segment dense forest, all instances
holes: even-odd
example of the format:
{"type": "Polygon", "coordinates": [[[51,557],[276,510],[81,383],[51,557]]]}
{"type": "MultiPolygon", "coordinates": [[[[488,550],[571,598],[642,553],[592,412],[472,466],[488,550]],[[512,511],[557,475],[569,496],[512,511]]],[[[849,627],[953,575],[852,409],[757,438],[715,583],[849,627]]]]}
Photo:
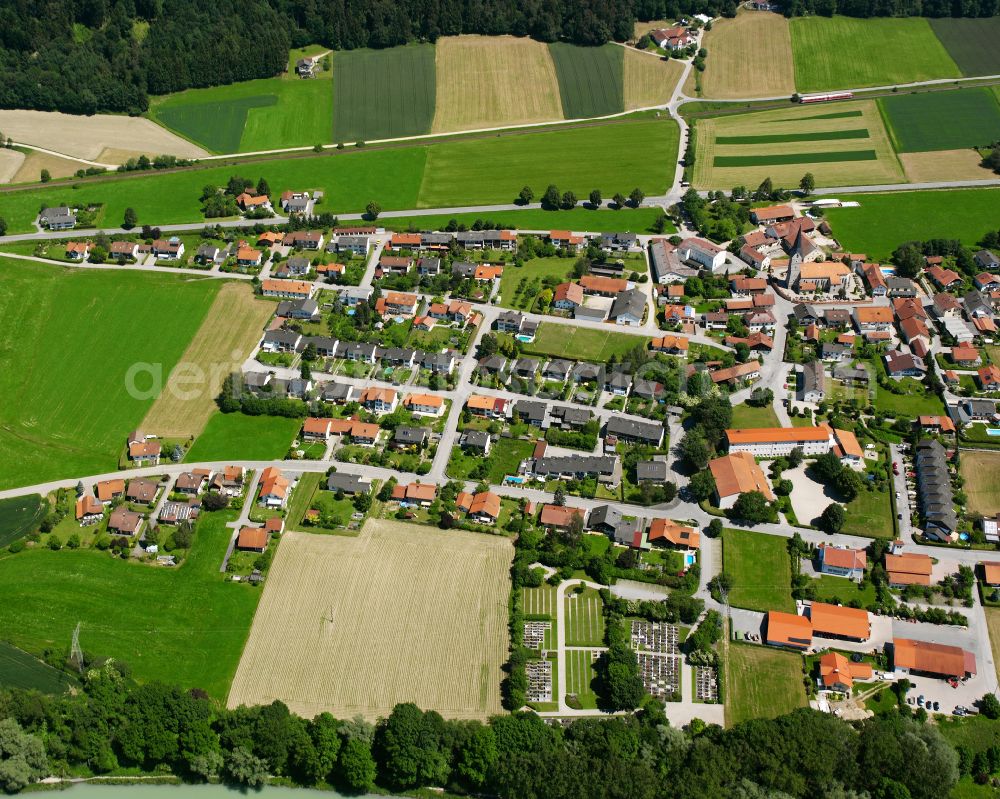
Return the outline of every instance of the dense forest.
{"type": "MultiPolygon", "coordinates": [[[[734,15],[737,0],[415,0],[221,0],[211,3],[177,0],[0,0],[0,107],[51,110],[88,114],[100,111],[140,113],[147,109],[149,95],[277,75],[286,67],[287,49],[317,42],[335,49],[382,47],[464,33],[529,35],[545,42],[564,40],[590,46],[631,37],[635,19],[671,19],[694,13],[734,15]]],[[[998,13],[998,0],[794,0],[785,8],[788,14],[820,13],[859,16],[990,16],[998,13]]]]}
{"type": "Polygon", "coordinates": [[[17,690],[0,691],[0,788],[14,793],[42,776],[135,771],[177,775],[191,782],[215,780],[252,787],[272,777],[300,785],[328,785],[351,791],[367,791],[375,785],[394,792],[439,785],[456,794],[490,795],[503,799],[657,799],[837,797],[844,799],[941,799],[965,773],[984,783],[1000,765],[1000,748],[984,742],[981,751],[952,746],[925,716],[910,716],[908,705],[854,725],[806,708],[776,719],[748,721],[728,730],[696,723],[682,730],[669,725],[658,702],[651,702],[636,716],[579,719],[565,725],[548,725],[532,713],[493,717],[488,723],[444,720],[438,713],[403,703],[375,726],[360,719],[339,720],[325,713],[306,721],[281,704],[228,710],[201,693],[158,684],[134,685],[121,665],[109,663],[89,669],[77,694],[57,697],[17,690]]]}

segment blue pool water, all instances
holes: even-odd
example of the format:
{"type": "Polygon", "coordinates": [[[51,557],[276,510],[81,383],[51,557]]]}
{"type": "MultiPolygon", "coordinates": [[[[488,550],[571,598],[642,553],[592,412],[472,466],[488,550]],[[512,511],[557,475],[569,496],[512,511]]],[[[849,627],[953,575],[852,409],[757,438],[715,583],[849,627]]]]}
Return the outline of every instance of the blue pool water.
{"type": "Polygon", "coordinates": [[[526,480],[522,477],[518,476],[511,476],[509,475],[505,477],[505,482],[510,484],[519,485],[523,484],[526,480]]]}
{"type": "Polygon", "coordinates": [[[987,435],[995,437],[1000,436],[1000,429],[993,429],[987,428],[986,431],[987,435]]]}
{"type": "Polygon", "coordinates": [[[895,267],[881,266],[880,271],[885,275],[891,276],[895,274],[895,267]]]}

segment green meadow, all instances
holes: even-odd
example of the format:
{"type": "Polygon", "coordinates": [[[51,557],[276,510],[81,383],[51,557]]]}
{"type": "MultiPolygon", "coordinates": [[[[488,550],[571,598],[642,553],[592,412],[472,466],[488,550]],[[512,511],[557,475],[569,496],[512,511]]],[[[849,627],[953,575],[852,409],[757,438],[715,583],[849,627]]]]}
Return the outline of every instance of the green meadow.
{"type": "Polygon", "coordinates": [[[733,580],[733,587],[729,595],[729,601],[732,606],[765,612],[772,610],[794,612],[794,603],[791,597],[791,569],[789,556],[786,548],[787,538],[727,528],[723,532],[723,569],[733,580]]]}
{"type": "Polygon", "coordinates": [[[0,642],[0,686],[39,691],[52,694],[62,694],[77,683],[70,675],[55,668],[25,652],[7,643],[0,642]]]}
{"type": "Polygon", "coordinates": [[[220,153],[247,152],[332,142],[333,99],[330,80],[307,80],[288,77],[249,81],[203,89],[193,89],[153,99],[149,114],[155,121],[213,152],[220,153]]]}
{"type": "Polygon", "coordinates": [[[355,141],[392,138],[429,133],[435,110],[435,52],[433,44],[412,44],[407,46],[376,50],[339,51],[333,55],[333,141],[350,143],[355,141]]]}
{"type": "Polygon", "coordinates": [[[318,156],[291,157],[215,167],[186,169],[165,174],[145,174],[85,182],[10,192],[3,195],[4,213],[11,233],[31,231],[39,209],[45,205],[104,206],[95,224],[105,227],[119,226],[127,206],[136,209],[140,224],[156,225],[203,221],[198,199],[205,184],[224,185],[235,173],[255,180],[264,176],[275,195],[286,189],[322,189],[326,196],[319,209],[339,213],[359,213],[374,199],[386,210],[512,203],[526,183],[540,196],[550,182],[583,198],[595,187],[609,196],[619,191],[627,195],[637,185],[650,195],[665,192],[672,175],[669,166],[676,154],[678,131],[674,121],[642,117],[560,131],[525,132],[489,138],[452,140],[434,144],[368,150],[351,148],[318,156]]]}
{"type": "Polygon", "coordinates": [[[292,440],[300,428],[302,420],[269,416],[248,416],[238,412],[226,414],[215,412],[187,454],[185,460],[193,463],[226,460],[266,460],[283,459],[287,453],[292,440]]]}
{"type": "Polygon", "coordinates": [[[37,527],[47,513],[48,503],[38,494],[24,495],[0,500],[0,549],[18,539],[37,527]]]}
{"type": "Polygon", "coordinates": [[[713,165],[717,167],[733,167],[796,164],[831,163],[849,161],[856,161],[877,160],[877,153],[873,150],[852,150],[846,151],[771,154],[738,156],[714,156],[713,165]]]}
{"type": "MultiPolygon", "coordinates": [[[[401,231],[412,230],[439,230],[447,226],[452,220],[471,228],[477,220],[482,221],[488,220],[505,229],[538,230],[566,229],[595,232],[618,232],[653,233],[652,226],[662,212],[655,208],[642,207],[635,209],[628,208],[619,210],[592,210],[581,206],[573,209],[552,211],[537,209],[476,213],[442,214],[399,217],[381,216],[378,222],[388,229],[401,231]]],[[[677,231],[674,225],[668,222],[664,232],[668,235],[677,231]]]]}
{"type": "MultiPolygon", "coordinates": [[[[127,433],[143,419],[153,399],[130,395],[126,387],[130,370],[135,364],[149,364],[166,376],[180,357],[204,318],[220,284],[216,281],[187,281],[172,275],[83,271],[0,259],[0,397],[0,489],[115,470],[127,433]]],[[[134,382],[138,389],[149,389],[152,380],[141,372],[134,382]]]]}
{"type": "Polygon", "coordinates": [[[887,85],[961,76],[961,72],[933,31],[927,19],[918,17],[898,18],[879,17],[867,18],[809,16],[793,18],[790,22],[796,88],[800,93],[887,85]]]}
{"type": "Polygon", "coordinates": [[[80,622],[80,644],[85,653],[100,657],[112,657],[126,663],[140,683],[156,680],[189,688],[202,688],[217,700],[224,700],[245,643],[260,594],[257,588],[227,581],[218,571],[233,531],[224,524],[235,519],[237,512],[205,513],[198,522],[189,558],[176,569],[165,569],[109,557],[107,553],[86,549],[52,551],[43,547],[0,556],[0,627],[11,644],[35,656],[49,649],[68,653],[74,628],[80,622]]]}
{"type": "Polygon", "coordinates": [[[1000,38],[1000,16],[993,17],[937,18],[929,20],[931,27],[950,55],[961,69],[963,74],[969,76],[1000,74],[1000,47],[996,46],[1000,38]]]}
{"type": "Polygon", "coordinates": [[[1000,205],[1000,189],[985,188],[936,191],[891,192],[871,194],[844,195],[844,199],[860,202],[860,208],[831,208],[825,213],[835,235],[845,251],[865,253],[872,259],[885,259],[898,246],[907,241],[937,238],[960,239],[972,247],[987,231],[997,229],[997,209],[1000,205]]]}
{"type": "Polygon", "coordinates": [[[549,49],[556,71],[564,117],[570,119],[601,116],[619,113],[624,110],[624,48],[613,44],[606,44],[600,47],[582,47],[561,43],[551,43],[549,49]]]}
{"type": "Polygon", "coordinates": [[[1000,138],[1000,103],[993,92],[986,86],[949,91],[929,92],[910,94],[895,94],[883,97],[878,100],[888,124],[895,148],[900,152],[918,152],[982,147],[1000,138]]]}

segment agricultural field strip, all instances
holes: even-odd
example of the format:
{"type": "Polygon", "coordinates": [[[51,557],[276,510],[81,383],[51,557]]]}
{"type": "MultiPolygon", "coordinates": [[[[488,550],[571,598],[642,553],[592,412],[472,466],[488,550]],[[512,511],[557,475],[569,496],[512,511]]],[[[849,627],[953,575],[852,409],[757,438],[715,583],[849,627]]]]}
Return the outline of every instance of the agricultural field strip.
{"type": "Polygon", "coordinates": [[[900,94],[881,97],[878,102],[897,150],[901,152],[916,152],[981,147],[997,139],[1000,128],[1000,103],[992,90],[986,86],[949,91],[915,94],[900,94]]]}
{"type": "Polygon", "coordinates": [[[607,44],[597,48],[581,48],[559,42],[548,45],[549,50],[557,75],[563,114],[567,119],[594,117],[617,113],[624,110],[624,48],[613,44],[607,44]]]}
{"type": "Polygon", "coordinates": [[[866,139],[871,137],[867,128],[833,131],[819,131],[811,133],[797,133],[727,136],[717,136],[715,142],[719,145],[733,144],[737,145],[799,142],[826,141],[848,139],[866,139]]]}
{"type": "Polygon", "coordinates": [[[789,22],[782,15],[757,12],[742,12],[732,19],[716,19],[711,30],[705,34],[703,45],[709,52],[705,72],[701,75],[702,97],[715,99],[733,99],[745,97],[790,95],[795,91],[789,22]]]}

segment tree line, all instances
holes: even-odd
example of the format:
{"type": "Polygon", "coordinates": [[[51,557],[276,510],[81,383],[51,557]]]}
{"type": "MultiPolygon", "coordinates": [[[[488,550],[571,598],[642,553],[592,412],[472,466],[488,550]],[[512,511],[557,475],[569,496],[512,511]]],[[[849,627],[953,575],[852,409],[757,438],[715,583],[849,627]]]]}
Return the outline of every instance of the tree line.
{"type": "MultiPolygon", "coordinates": [[[[150,95],[274,76],[286,69],[289,48],[318,43],[333,49],[382,48],[461,34],[530,36],[544,42],[566,41],[587,46],[632,39],[635,20],[674,19],[698,13],[733,16],[737,7],[735,0],[490,0],[447,0],[254,0],[199,3],[189,0],[55,0],[45,3],[11,0],[0,5],[0,107],[63,111],[82,115],[103,111],[139,114],[148,109],[150,95]]],[[[839,0],[793,0],[783,6],[787,15],[840,13],[852,16],[990,16],[998,13],[1000,0],[839,0]]]]}
{"type": "Polygon", "coordinates": [[[619,717],[585,718],[549,726],[531,712],[497,716],[485,722],[444,720],[438,713],[402,703],[375,725],[358,718],[343,721],[327,713],[303,720],[279,701],[265,706],[228,709],[202,692],[156,683],[136,685],[122,664],[110,662],[88,668],[80,691],[58,697],[16,689],[0,690],[0,787],[13,793],[49,774],[171,773],[188,782],[219,781],[252,788],[272,778],[288,783],[363,792],[376,787],[394,792],[441,786],[454,795],[488,795],[504,799],[582,799],[612,797],[635,799],[694,799],[704,797],[849,797],[933,799],[948,795],[962,773],[986,780],[1000,762],[985,740],[980,748],[953,747],[934,726],[910,715],[909,705],[854,724],[806,708],[778,718],[748,721],[726,730],[696,721],[682,729],[670,726],[659,702],[648,702],[639,713],[619,717]]]}

